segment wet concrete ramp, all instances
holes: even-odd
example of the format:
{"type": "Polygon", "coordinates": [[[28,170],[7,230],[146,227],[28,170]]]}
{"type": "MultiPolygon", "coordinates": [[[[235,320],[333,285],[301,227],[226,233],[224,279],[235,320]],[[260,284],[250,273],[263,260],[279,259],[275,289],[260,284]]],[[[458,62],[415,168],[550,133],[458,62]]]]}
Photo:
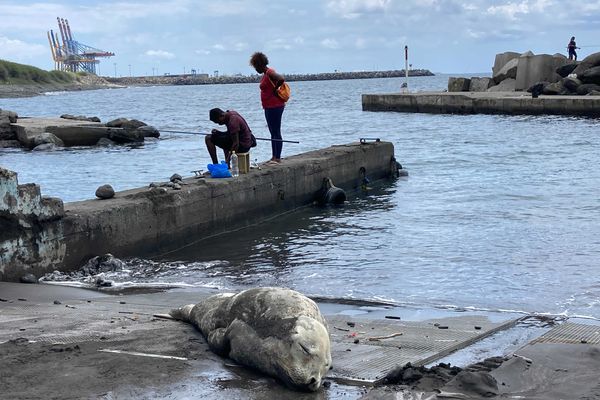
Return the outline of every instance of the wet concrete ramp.
{"type": "Polygon", "coordinates": [[[332,340],[332,355],[334,366],[328,377],[342,382],[351,383],[375,383],[383,379],[387,373],[398,366],[403,366],[407,363],[417,366],[428,364],[480,340],[496,332],[513,326],[519,319],[512,319],[494,323],[484,316],[466,316],[427,320],[418,322],[394,320],[362,320],[346,318],[338,316],[327,316],[332,340]]]}

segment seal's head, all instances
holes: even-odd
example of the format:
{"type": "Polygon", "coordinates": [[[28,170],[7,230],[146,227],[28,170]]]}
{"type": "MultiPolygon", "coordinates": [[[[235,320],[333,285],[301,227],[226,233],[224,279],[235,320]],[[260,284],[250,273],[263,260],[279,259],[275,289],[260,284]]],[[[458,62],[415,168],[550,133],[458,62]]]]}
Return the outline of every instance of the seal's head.
{"type": "Polygon", "coordinates": [[[319,389],[323,378],[332,366],[330,343],[329,335],[326,327],[317,319],[301,316],[296,319],[295,327],[291,333],[288,351],[279,354],[286,354],[276,362],[275,368],[278,372],[278,377],[291,387],[295,389],[307,391],[315,391],[319,389]]]}

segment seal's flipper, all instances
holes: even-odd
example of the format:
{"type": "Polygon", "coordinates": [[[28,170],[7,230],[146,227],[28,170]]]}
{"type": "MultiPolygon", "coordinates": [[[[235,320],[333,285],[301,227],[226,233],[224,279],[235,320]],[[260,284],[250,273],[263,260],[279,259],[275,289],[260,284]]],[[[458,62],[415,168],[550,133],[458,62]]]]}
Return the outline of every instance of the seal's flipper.
{"type": "Polygon", "coordinates": [[[227,357],[230,351],[230,345],[229,340],[226,336],[227,328],[217,328],[210,332],[207,338],[208,344],[212,351],[219,355],[227,357]]]}

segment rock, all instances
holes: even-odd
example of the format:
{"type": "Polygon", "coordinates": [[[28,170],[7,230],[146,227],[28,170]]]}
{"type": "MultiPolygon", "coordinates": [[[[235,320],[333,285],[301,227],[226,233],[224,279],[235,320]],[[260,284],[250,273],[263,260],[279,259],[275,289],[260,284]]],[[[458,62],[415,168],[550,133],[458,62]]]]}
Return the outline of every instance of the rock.
{"type": "Polygon", "coordinates": [[[541,81],[543,82],[538,82],[533,85],[527,89],[527,92],[532,93],[532,97],[536,97],[543,93],[544,87],[551,83],[549,82],[541,81]]]}
{"type": "Polygon", "coordinates": [[[129,120],[125,118],[119,118],[114,120],[113,120],[106,123],[105,126],[110,127],[121,127],[123,123],[125,123],[129,120]]]}
{"type": "Polygon", "coordinates": [[[80,270],[84,275],[96,275],[100,273],[121,271],[125,268],[126,264],[121,260],[115,257],[112,254],[108,253],[103,255],[94,257],[89,260],[80,270]]]}
{"type": "Polygon", "coordinates": [[[492,79],[488,77],[471,77],[470,80],[470,85],[468,90],[471,92],[485,92],[493,83],[492,79]]]}
{"type": "Polygon", "coordinates": [[[64,144],[62,140],[55,135],[51,133],[47,132],[43,132],[34,136],[32,140],[33,142],[33,147],[40,146],[38,145],[44,144],[51,143],[59,147],[64,147],[64,144]]]}
{"type": "Polygon", "coordinates": [[[541,54],[539,55],[524,55],[518,58],[515,90],[520,91],[525,90],[534,84],[541,81],[556,82],[560,80],[561,76],[556,73],[556,68],[569,61],[564,58],[557,58],[547,54],[541,54]]]}
{"type": "Polygon", "coordinates": [[[160,133],[155,127],[147,125],[145,125],[138,128],[137,127],[137,131],[141,132],[144,138],[151,137],[157,138],[160,137],[160,133]]]}
{"type": "Polygon", "coordinates": [[[96,146],[107,147],[116,145],[117,143],[107,138],[100,138],[96,144],[96,146]]]}
{"type": "Polygon", "coordinates": [[[582,83],[579,79],[575,78],[571,78],[567,77],[568,78],[563,78],[561,81],[562,85],[567,91],[572,93],[576,93],[578,88],[582,83]]]}
{"type": "Polygon", "coordinates": [[[181,190],[182,188],[182,186],[180,184],[176,183],[174,183],[172,187],[175,190],[181,190]]]}
{"type": "Polygon", "coordinates": [[[170,177],[170,181],[173,182],[182,181],[182,176],[176,173],[170,177]]]}
{"type": "Polygon", "coordinates": [[[593,90],[589,92],[588,95],[593,96],[600,96],[600,90],[593,90]]]}
{"type": "Polygon", "coordinates": [[[95,195],[100,199],[109,199],[115,196],[115,192],[111,185],[107,184],[106,184],[97,188],[95,195]]]}
{"type": "Polygon", "coordinates": [[[75,116],[68,114],[64,114],[59,117],[63,119],[77,120],[93,122],[101,122],[101,120],[97,117],[89,117],[81,115],[77,116],[75,116]]]}
{"type": "Polygon", "coordinates": [[[143,122],[135,119],[130,119],[132,120],[127,120],[121,124],[121,127],[125,129],[131,129],[131,130],[143,127],[148,125],[143,122]]]}
{"type": "Polygon", "coordinates": [[[566,77],[574,71],[578,64],[577,62],[571,62],[556,68],[555,72],[562,77],[566,77]]]}
{"type": "Polygon", "coordinates": [[[470,86],[470,79],[461,77],[450,77],[448,81],[448,92],[459,92],[468,91],[470,86]]]}
{"type": "Polygon", "coordinates": [[[0,139],[0,148],[18,148],[22,147],[21,143],[17,140],[4,140],[0,139]]]}
{"type": "Polygon", "coordinates": [[[498,84],[498,85],[490,87],[487,91],[490,92],[507,92],[514,91],[515,89],[516,84],[516,80],[511,78],[507,78],[498,84]]]}
{"type": "Polygon", "coordinates": [[[18,116],[15,112],[7,110],[4,110],[0,109],[0,120],[2,117],[6,117],[10,123],[16,123],[18,118],[18,116]]]}
{"type": "Polygon", "coordinates": [[[543,93],[541,94],[548,95],[557,95],[564,94],[567,92],[563,86],[562,87],[562,82],[555,82],[547,85],[543,88],[543,93]]]}
{"type": "Polygon", "coordinates": [[[492,76],[496,75],[507,63],[513,59],[517,58],[521,56],[521,53],[513,52],[506,52],[504,53],[496,54],[493,68],[492,69],[492,76]]]}
{"type": "Polygon", "coordinates": [[[16,122],[16,117],[15,119],[16,114],[12,112],[0,110],[0,140],[17,140],[16,133],[11,123],[16,122]]]}
{"type": "Polygon", "coordinates": [[[20,282],[22,283],[33,284],[38,283],[36,276],[30,273],[28,273],[20,277],[20,282]]]}
{"type": "Polygon", "coordinates": [[[534,56],[534,53],[530,50],[520,54],[520,57],[523,57],[534,56]]]}
{"type": "Polygon", "coordinates": [[[600,91],[600,85],[594,84],[586,84],[584,83],[579,86],[576,91],[578,95],[587,95],[594,91],[600,91]]]}
{"type": "Polygon", "coordinates": [[[581,74],[576,75],[585,83],[587,83],[600,84],[600,66],[596,66],[588,69],[581,74]]]}
{"type": "Polygon", "coordinates": [[[32,151],[52,151],[57,149],[58,148],[55,144],[51,143],[43,143],[45,144],[41,144],[33,148],[32,151]]]}
{"type": "Polygon", "coordinates": [[[582,74],[587,70],[593,67],[600,66],[600,52],[598,52],[590,55],[583,59],[579,64],[571,73],[577,74],[578,79],[580,74],[582,74]]]}
{"type": "Polygon", "coordinates": [[[118,130],[109,130],[108,138],[113,141],[120,144],[125,143],[130,143],[143,142],[144,138],[142,134],[137,130],[131,131],[122,129],[118,130]]]}
{"type": "Polygon", "coordinates": [[[493,75],[493,79],[497,84],[507,79],[515,79],[517,75],[517,68],[519,60],[518,58],[514,58],[505,64],[497,73],[493,75]]]}

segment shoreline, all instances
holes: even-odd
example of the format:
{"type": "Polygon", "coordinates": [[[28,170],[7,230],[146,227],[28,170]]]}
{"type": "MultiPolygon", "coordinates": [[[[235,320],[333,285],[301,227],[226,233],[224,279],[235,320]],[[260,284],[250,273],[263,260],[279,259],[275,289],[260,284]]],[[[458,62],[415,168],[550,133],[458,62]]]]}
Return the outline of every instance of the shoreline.
{"type": "MultiPolygon", "coordinates": [[[[40,84],[36,83],[26,84],[0,84],[0,98],[21,98],[34,97],[50,92],[93,90],[106,89],[116,89],[130,87],[163,86],[198,85],[225,84],[254,83],[260,81],[260,75],[240,76],[224,76],[210,77],[205,74],[194,75],[190,74],[183,75],[173,75],[111,78],[107,77],[89,77],[78,82],[40,84]]],[[[342,80],[388,78],[404,77],[406,73],[402,70],[386,71],[340,72],[312,74],[291,74],[285,76],[287,82],[305,81],[342,80]]],[[[436,76],[428,70],[419,69],[417,70],[409,70],[409,77],[436,76]]]]}

